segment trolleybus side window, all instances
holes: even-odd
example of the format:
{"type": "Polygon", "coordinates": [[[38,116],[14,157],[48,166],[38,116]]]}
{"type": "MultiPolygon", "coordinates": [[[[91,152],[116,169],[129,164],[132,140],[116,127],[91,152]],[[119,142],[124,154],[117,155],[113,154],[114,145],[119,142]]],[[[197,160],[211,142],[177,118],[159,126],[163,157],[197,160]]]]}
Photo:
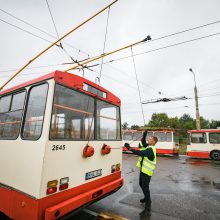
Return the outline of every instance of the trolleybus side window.
{"type": "Polygon", "coordinates": [[[207,133],[191,133],[191,142],[194,143],[207,143],[206,134],[207,133]]]}
{"type": "Polygon", "coordinates": [[[190,133],[187,133],[187,145],[190,145],[190,139],[191,141],[190,137],[190,133]]]}
{"type": "Polygon", "coordinates": [[[120,140],[121,137],[119,136],[121,135],[120,130],[120,118],[119,107],[113,105],[103,101],[97,100],[97,139],[114,140],[120,140]]]}
{"type": "Polygon", "coordinates": [[[133,140],[136,141],[140,141],[143,135],[142,132],[134,132],[133,136],[133,140]]]}
{"type": "Polygon", "coordinates": [[[11,95],[9,95],[2,97],[0,100],[0,113],[7,112],[9,111],[11,100],[11,95]]]}
{"type": "MultiPolygon", "coordinates": [[[[174,140],[174,142],[179,144],[179,134],[174,132],[173,134],[174,140]]],[[[172,141],[172,140],[171,139],[171,141],[172,141]]]]}
{"type": "MultiPolygon", "coordinates": [[[[172,133],[171,132],[167,132],[166,135],[166,141],[168,142],[172,142],[172,133]]],[[[178,137],[174,136],[174,138],[175,140],[173,141],[177,142],[177,139],[176,138],[178,137]]]]}
{"type": "Polygon", "coordinates": [[[154,133],[152,132],[147,132],[147,137],[146,138],[148,141],[149,137],[153,136],[154,133]]]}
{"type": "Polygon", "coordinates": [[[17,93],[8,95],[1,98],[0,99],[0,139],[16,139],[18,136],[20,128],[21,120],[23,112],[25,97],[25,91],[24,91],[17,93]]]}
{"type": "Polygon", "coordinates": [[[23,128],[22,136],[25,140],[26,139],[36,140],[40,138],[43,126],[44,115],[45,111],[46,101],[47,98],[48,84],[46,83],[40,85],[32,87],[29,92],[28,100],[23,128]]]}
{"type": "Polygon", "coordinates": [[[158,139],[158,142],[165,142],[167,138],[166,137],[166,133],[162,132],[154,132],[154,137],[155,135],[158,139]]]}
{"type": "Polygon", "coordinates": [[[50,133],[50,139],[78,139],[84,140],[89,138],[94,140],[94,98],[79,92],[60,85],[56,83],[54,98],[53,109],[50,133]]]}
{"type": "Polygon", "coordinates": [[[123,136],[123,140],[128,141],[132,141],[133,137],[133,133],[131,132],[124,132],[123,136]]]}
{"type": "Polygon", "coordinates": [[[220,133],[209,133],[209,142],[215,144],[220,144],[220,133]]]}

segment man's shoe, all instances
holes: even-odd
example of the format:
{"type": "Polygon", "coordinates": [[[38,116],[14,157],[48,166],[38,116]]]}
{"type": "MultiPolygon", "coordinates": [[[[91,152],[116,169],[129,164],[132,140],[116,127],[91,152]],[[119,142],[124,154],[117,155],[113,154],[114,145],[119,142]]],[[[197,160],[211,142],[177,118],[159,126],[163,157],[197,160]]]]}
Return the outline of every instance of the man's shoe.
{"type": "Polygon", "coordinates": [[[151,213],[150,209],[145,209],[140,213],[138,214],[142,217],[152,216],[151,215],[151,213]]]}
{"type": "Polygon", "coordinates": [[[141,199],[140,198],[140,203],[145,203],[146,202],[145,198],[141,199]]]}

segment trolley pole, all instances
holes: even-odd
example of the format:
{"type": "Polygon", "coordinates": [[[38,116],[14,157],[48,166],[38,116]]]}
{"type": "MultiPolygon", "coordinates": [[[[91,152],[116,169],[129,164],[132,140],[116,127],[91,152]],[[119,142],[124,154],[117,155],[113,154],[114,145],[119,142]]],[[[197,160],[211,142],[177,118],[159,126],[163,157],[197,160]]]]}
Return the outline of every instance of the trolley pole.
{"type": "Polygon", "coordinates": [[[196,113],[196,129],[199,130],[201,129],[200,120],[199,108],[198,101],[198,94],[197,90],[196,81],[195,74],[191,68],[190,67],[189,71],[192,72],[192,73],[194,77],[194,81],[195,85],[194,89],[195,99],[196,113]]]}

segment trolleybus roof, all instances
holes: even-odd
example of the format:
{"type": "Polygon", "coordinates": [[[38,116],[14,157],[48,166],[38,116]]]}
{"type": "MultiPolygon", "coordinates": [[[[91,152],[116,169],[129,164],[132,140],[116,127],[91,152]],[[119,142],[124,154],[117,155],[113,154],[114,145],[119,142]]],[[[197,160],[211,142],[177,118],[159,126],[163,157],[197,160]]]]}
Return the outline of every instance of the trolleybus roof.
{"type": "Polygon", "coordinates": [[[18,85],[2,91],[0,91],[0,95],[2,95],[31,85],[37,83],[50,79],[54,78],[55,81],[63,85],[65,85],[71,88],[73,88],[93,96],[97,96],[97,94],[92,93],[84,89],[84,84],[86,84],[97,89],[102,92],[107,93],[107,98],[102,98],[104,97],[99,96],[100,99],[106,100],[113,103],[114,104],[120,106],[121,102],[119,98],[107,90],[91,81],[79,76],[70,73],[59,71],[55,71],[53,72],[34,79],[18,85]]]}
{"type": "Polygon", "coordinates": [[[214,133],[220,133],[220,129],[202,129],[198,130],[188,130],[187,133],[199,133],[203,132],[214,133]]]}

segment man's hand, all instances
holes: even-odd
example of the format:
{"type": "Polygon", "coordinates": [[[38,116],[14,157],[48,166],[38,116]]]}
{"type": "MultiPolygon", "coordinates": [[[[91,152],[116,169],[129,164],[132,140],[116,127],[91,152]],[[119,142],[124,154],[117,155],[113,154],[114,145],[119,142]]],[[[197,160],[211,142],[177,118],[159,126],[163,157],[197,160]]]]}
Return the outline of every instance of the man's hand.
{"type": "Polygon", "coordinates": [[[124,144],[124,145],[127,149],[128,150],[132,149],[131,148],[129,144],[127,143],[124,144]]]}
{"type": "Polygon", "coordinates": [[[147,134],[147,130],[146,129],[143,133],[143,136],[141,140],[143,147],[145,147],[145,148],[149,145],[146,141],[147,134]]]}
{"type": "Polygon", "coordinates": [[[147,134],[147,130],[146,129],[143,133],[143,137],[142,137],[141,141],[146,141],[147,134]]]}

